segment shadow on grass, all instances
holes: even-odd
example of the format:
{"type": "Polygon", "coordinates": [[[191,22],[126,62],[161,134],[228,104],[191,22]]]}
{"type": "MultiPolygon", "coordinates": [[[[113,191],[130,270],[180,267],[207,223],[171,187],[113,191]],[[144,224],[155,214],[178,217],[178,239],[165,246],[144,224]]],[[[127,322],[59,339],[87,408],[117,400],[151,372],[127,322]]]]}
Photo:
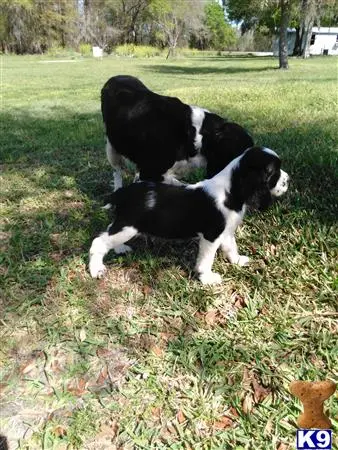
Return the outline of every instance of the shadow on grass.
{"type": "MultiPolygon", "coordinates": [[[[86,256],[92,238],[107,227],[109,220],[106,213],[100,209],[105,197],[110,191],[111,170],[105,158],[103,125],[99,114],[70,114],[65,110],[56,112],[56,117],[37,118],[21,114],[14,115],[2,114],[1,120],[4,127],[3,140],[3,196],[8,205],[9,223],[3,228],[10,233],[10,250],[5,257],[5,262],[8,266],[11,280],[26,286],[34,298],[34,290],[42,292],[54,274],[60,270],[63,259],[75,254],[86,256]],[[64,193],[74,188],[78,191],[69,198],[64,193]],[[53,244],[53,240],[61,239],[61,243],[53,244]]],[[[304,228],[311,226],[316,227],[315,222],[330,226],[336,222],[336,188],[337,182],[336,157],[333,151],[336,141],[333,124],[317,123],[285,129],[279,132],[256,134],[256,142],[277,150],[283,157],[285,170],[290,173],[292,182],[287,198],[281,200],[282,211],[293,211],[297,227],[304,228]]],[[[155,251],[155,257],[169,253],[171,264],[179,262],[183,252],[170,251],[172,244],[165,244],[155,251]]],[[[191,269],[193,263],[189,245],[188,254],[182,266],[184,271],[191,269]]],[[[137,253],[141,258],[141,250],[137,253]]]]}
{"type": "Polygon", "coordinates": [[[143,69],[148,71],[162,73],[166,74],[195,75],[220,74],[233,74],[238,73],[257,72],[261,72],[269,70],[273,70],[274,68],[270,66],[258,67],[247,67],[235,66],[233,67],[225,66],[221,68],[220,67],[206,66],[187,66],[167,64],[161,65],[144,66],[143,69]]]}

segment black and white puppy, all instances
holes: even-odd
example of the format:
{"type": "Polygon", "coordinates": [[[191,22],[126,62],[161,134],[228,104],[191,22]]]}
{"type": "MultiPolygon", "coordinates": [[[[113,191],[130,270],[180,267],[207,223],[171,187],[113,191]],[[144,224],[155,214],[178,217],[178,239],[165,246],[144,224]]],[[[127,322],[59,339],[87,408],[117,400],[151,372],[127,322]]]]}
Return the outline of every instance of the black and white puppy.
{"type": "Polygon", "coordinates": [[[117,253],[123,253],[132,250],[125,243],[140,233],[148,233],[154,236],[169,238],[188,238],[199,236],[199,251],[195,268],[200,280],[204,284],[213,284],[222,282],[219,274],[212,272],[212,266],[216,251],[220,247],[228,260],[232,263],[242,266],[248,263],[249,258],[238,253],[235,237],[236,230],[242,221],[247,205],[253,206],[259,209],[265,209],[270,205],[273,196],[278,197],[287,191],[289,175],[281,169],[281,161],[275,152],[266,148],[252,147],[236,158],[225,168],[212,178],[194,184],[183,186],[174,186],[161,183],[146,182],[134,183],[115,192],[112,200],[116,207],[116,218],[106,231],[93,240],[90,250],[89,270],[92,277],[101,278],[106,270],[102,259],[112,248],[117,253]]]}
{"type": "Polygon", "coordinates": [[[151,91],[136,77],[120,75],[110,78],[104,85],[101,92],[101,107],[107,135],[106,148],[107,158],[115,170],[114,177],[114,186],[116,190],[122,186],[121,168],[122,164],[122,156],[127,158],[136,164],[140,172],[140,180],[155,181],[163,181],[170,184],[181,184],[174,176],[180,176],[184,172],[196,167],[206,167],[208,179],[223,169],[227,164],[254,144],[251,137],[244,128],[202,108],[185,104],[177,98],[160,95],[151,91]]]}

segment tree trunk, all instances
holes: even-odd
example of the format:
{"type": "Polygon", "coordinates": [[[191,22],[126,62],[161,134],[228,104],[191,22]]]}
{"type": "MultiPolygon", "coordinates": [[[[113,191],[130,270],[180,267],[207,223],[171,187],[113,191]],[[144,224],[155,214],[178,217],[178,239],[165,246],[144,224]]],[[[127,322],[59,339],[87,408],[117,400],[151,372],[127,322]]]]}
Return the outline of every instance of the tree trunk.
{"type": "Polygon", "coordinates": [[[279,43],[279,69],[289,69],[288,62],[288,47],[287,30],[289,22],[289,2],[286,0],[280,0],[281,14],[280,30],[279,43]]]}
{"type": "Polygon", "coordinates": [[[310,20],[305,21],[305,28],[302,41],[302,49],[301,56],[304,58],[308,58],[310,55],[310,45],[312,33],[312,29],[314,21],[313,17],[308,19],[310,20]]]}
{"type": "Polygon", "coordinates": [[[296,36],[295,43],[292,55],[295,56],[301,56],[302,46],[301,47],[302,41],[303,29],[300,27],[296,27],[296,36]]]}

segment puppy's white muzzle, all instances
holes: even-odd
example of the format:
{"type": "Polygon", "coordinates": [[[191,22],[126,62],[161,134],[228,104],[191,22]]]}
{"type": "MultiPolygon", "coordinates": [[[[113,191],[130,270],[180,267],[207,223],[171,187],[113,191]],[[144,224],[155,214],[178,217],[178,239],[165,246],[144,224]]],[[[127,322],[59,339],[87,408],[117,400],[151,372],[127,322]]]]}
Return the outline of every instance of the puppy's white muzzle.
{"type": "Polygon", "coordinates": [[[271,191],[271,194],[276,197],[278,197],[282,195],[286,192],[288,188],[289,178],[290,178],[288,174],[285,171],[281,170],[281,174],[275,186],[271,191]]]}

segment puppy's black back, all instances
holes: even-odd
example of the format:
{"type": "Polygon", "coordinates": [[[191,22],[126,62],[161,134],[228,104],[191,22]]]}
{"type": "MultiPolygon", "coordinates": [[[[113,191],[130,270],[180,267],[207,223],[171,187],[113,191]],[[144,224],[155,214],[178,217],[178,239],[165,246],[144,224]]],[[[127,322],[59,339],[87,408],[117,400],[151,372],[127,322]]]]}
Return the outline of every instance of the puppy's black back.
{"type": "Polygon", "coordinates": [[[207,240],[213,241],[224,229],[224,220],[223,216],[207,193],[201,188],[192,189],[188,188],[168,185],[160,183],[145,183],[135,183],[125,188],[120,189],[114,193],[112,201],[116,206],[116,220],[110,232],[114,233],[124,226],[133,226],[140,232],[148,233],[156,236],[170,238],[187,238],[195,236],[201,232],[207,240]]]}

